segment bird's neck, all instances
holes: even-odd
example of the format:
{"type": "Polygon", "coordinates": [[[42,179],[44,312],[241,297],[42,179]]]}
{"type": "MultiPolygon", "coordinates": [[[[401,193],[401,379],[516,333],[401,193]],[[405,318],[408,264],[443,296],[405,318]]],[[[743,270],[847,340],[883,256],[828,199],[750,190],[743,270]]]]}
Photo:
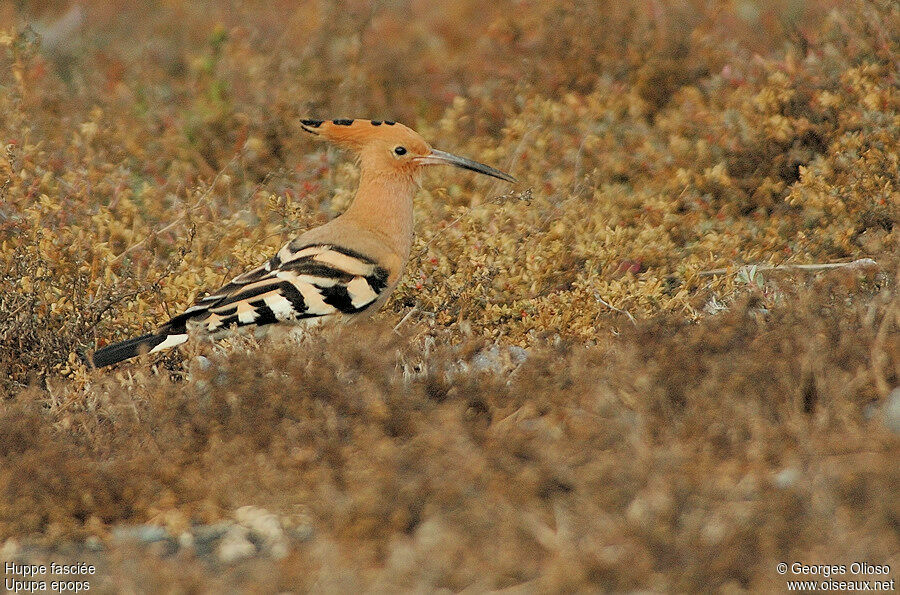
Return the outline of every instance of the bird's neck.
{"type": "Polygon", "coordinates": [[[413,239],[413,198],[419,186],[412,177],[402,176],[380,176],[364,169],[362,173],[358,190],[351,204],[342,216],[343,219],[379,236],[383,236],[386,244],[405,261],[409,254],[413,239]]]}

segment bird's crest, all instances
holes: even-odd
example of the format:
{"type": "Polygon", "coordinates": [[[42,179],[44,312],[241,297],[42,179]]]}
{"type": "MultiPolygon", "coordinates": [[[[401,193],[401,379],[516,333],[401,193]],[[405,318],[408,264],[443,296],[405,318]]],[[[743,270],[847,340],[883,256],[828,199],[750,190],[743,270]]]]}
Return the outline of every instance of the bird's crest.
{"type": "Polygon", "coordinates": [[[346,119],[320,120],[304,119],[300,121],[303,130],[341,146],[358,151],[368,143],[383,141],[387,143],[393,143],[425,153],[429,149],[428,145],[420,135],[403,124],[388,120],[346,119]]]}

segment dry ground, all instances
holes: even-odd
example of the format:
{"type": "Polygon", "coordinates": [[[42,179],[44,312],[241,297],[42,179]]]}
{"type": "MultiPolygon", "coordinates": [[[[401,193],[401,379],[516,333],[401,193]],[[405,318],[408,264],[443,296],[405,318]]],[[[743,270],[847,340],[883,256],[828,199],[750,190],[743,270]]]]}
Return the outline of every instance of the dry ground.
{"type": "Polygon", "coordinates": [[[765,0],[594,3],[569,1],[334,2],[104,2],[85,0],[0,3],[0,559],[93,563],[92,592],[173,592],[370,590],[683,591],[785,589],[777,562],[888,564],[900,579],[900,392],[900,299],[897,294],[900,125],[897,61],[900,9],[889,1],[765,0]],[[298,345],[233,341],[99,371],[86,370],[78,354],[146,330],[273,251],[291,234],[336,216],[351,198],[358,172],[345,154],[316,144],[299,130],[298,118],[369,117],[404,121],[441,148],[496,165],[524,182],[510,195],[492,181],[445,169],[429,175],[417,200],[417,243],[405,279],[382,314],[360,326],[310,336],[298,345]],[[796,266],[849,262],[853,266],[804,269],[796,266]]]}

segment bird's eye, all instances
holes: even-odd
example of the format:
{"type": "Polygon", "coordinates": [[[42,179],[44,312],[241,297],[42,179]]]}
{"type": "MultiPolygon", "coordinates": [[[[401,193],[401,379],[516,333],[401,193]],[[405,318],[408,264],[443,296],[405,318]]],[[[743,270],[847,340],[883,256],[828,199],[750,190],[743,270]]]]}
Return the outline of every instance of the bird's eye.
{"type": "Polygon", "coordinates": [[[407,153],[407,149],[405,147],[401,146],[396,146],[398,147],[394,148],[394,152],[397,156],[401,156],[407,153]]]}

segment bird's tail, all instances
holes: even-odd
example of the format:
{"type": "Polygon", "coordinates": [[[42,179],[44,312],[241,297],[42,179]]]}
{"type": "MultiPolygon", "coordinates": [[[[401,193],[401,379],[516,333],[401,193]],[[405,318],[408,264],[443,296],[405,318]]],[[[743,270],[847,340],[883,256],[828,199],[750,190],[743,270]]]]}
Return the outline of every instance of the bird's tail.
{"type": "Polygon", "coordinates": [[[188,338],[188,334],[170,334],[164,333],[151,333],[107,346],[95,351],[92,358],[94,366],[98,368],[114,364],[136,356],[142,353],[155,353],[185,342],[188,338]]]}

